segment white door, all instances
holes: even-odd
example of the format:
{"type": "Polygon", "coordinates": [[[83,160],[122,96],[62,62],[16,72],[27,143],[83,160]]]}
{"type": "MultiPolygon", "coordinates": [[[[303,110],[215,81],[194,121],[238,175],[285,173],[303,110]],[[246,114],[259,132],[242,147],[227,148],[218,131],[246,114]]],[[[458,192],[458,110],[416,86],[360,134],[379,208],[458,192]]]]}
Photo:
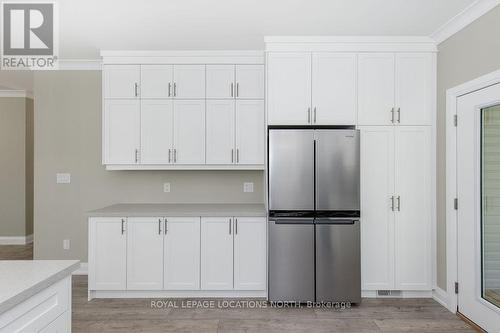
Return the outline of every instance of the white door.
{"type": "Polygon", "coordinates": [[[206,65],[206,95],[207,99],[230,99],[235,97],[235,65],[206,65]]]}
{"type": "Polygon", "coordinates": [[[229,217],[205,218],[201,217],[201,290],[233,290],[233,218],[229,217]]]}
{"type": "Polygon", "coordinates": [[[104,94],[105,98],[116,99],[138,98],[140,95],[140,65],[104,65],[104,94]]]}
{"type": "Polygon", "coordinates": [[[396,55],[396,63],[395,104],[397,113],[396,118],[397,123],[403,125],[432,125],[431,114],[434,91],[432,61],[434,55],[423,53],[401,53],[396,55]]]}
{"type": "Polygon", "coordinates": [[[268,107],[268,121],[269,125],[306,125],[311,124],[312,117],[311,110],[311,53],[283,53],[269,53],[267,60],[267,71],[268,95],[267,99],[268,107]]]}
{"type": "Polygon", "coordinates": [[[171,163],[172,157],[173,133],[173,102],[170,100],[141,100],[141,118],[140,122],[141,132],[141,164],[167,164],[171,163]]]}
{"type": "Polygon", "coordinates": [[[233,164],[235,160],[235,100],[207,100],[206,113],[206,164],[233,164]]]}
{"type": "Polygon", "coordinates": [[[390,53],[371,53],[367,54],[358,54],[358,125],[391,125],[396,116],[394,108],[395,84],[395,61],[394,54],[390,53]]]}
{"type": "Polygon", "coordinates": [[[175,98],[182,99],[205,99],[205,65],[174,65],[174,73],[173,94],[175,98]]]}
{"type": "Polygon", "coordinates": [[[500,140],[500,83],[458,98],[457,105],[458,124],[457,131],[457,157],[458,229],[458,281],[459,285],[458,302],[458,311],[488,332],[500,332],[500,221],[498,217],[500,213],[500,167],[498,155],[500,140]]]}
{"type": "Polygon", "coordinates": [[[321,125],[355,125],[356,121],[357,89],[356,85],[357,81],[357,61],[356,54],[342,53],[313,53],[312,58],[312,93],[313,123],[321,125]]]}
{"type": "Polygon", "coordinates": [[[431,157],[429,153],[432,149],[431,144],[431,126],[402,126],[395,128],[395,203],[396,207],[395,211],[394,236],[395,244],[394,248],[395,254],[395,289],[402,290],[431,290],[432,263],[431,258],[431,248],[432,192],[431,157]]]}
{"type": "Polygon", "coordinates": [[[196,290],[200,289],[200,217],[166,217],[165,222],[164,263],[164,290],[196,290]]]}
{"type": "Polygon", "coordinates": [[[104,141],[105,159],[104,163],[109,164],[135,164],[139,162],[140,136],[140,100],[105,100],[104,121],[104,141]]]}
{"type": "Polygon", "coordinates": [[[241,164],[264,164],[265,138],[265,126],[264,105],[264,101],[256,100],[236,100],[236,163],[241,164]]]}
{"type": "Polygon", "coordinates": [[[91,290],[126,290],[126,257],[127,249],[126,218],[92,218],[90,223],[89,238],[89,284],[91,290]]]}
{"type": "Polygon", "coordinates": [[[361,240],[362,290],[368,290],[393,289],[394,285],[394,214],[393,210],[394,180],[394,130],[392,126],[368,126],[361,128],[360,160],[361,170],[361,240]]]}
{"type": "Polygon", "coordinates": [[[172,98],[173,65],[141,65],[141,98],[172,98]]]}
{"type": "Polygon", "coordinates": [[[174,103],[174,142],[173,161],[177,164],[205,164],[205,100],[176,100],[174,103]]]}
{"type": "Polygon", "coordinates": [[[266,277],[267,257],[266,246],[267,242],[266,231],[267,229],[266,218],[262,217],[235,217],[234,228],[234,290],[266,290],[266,277]]]}
{"type": "Polygon", "coordinates": [[[147,218],[128,218],[127,223],[127,290],[161,290],[163,287],[163,243],[164,239],[163,232],[164,223],[162,217],[149,217],[147,218]]]}
{"type": "Polygon", "coordinates": [[[235,97],[242,99],[264,99],[264,65],[236,65],[236,84],[235,97]]]}

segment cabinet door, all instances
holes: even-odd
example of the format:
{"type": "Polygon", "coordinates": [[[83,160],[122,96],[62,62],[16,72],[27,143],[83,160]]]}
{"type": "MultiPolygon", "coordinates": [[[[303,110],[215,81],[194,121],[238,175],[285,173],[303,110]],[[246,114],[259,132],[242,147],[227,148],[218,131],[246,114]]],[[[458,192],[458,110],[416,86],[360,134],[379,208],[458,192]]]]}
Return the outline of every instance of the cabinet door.
{"type": "Polygon", "coordinates": [[[404,53],[396,55],[396,100],[395,105],[399,111],[396,117],[398,123],[402,125],[430,125],[431,121],[432,99],[434,86],[432,77],[433,73],[432,66],[432,55],[420,53],[404,53]]]}
{"type": "Polygon", "coordinates": [[[184,99],[205,99],[205,65],[174,65],[174,82],[173,93],[175,98],[184,99]]]}
{"type": "Polygon", "coordinates": [[[172,98],[173,65],[141,65],[141,98],[172,98]]]}
{"type": "Polygon", "coordinates": [[[268,123],[271,125],[306,125],[311,123],[311,53],[269,53],[267,58],[268,90],[267,100],[268,106],[268,123]]]}
{"type": "Polygon", "coordinates": [[[201,100],[174,101],[174,163],[181,164],[205,164],[205,101],[201,100]]]}
{"type": "Polygon", "coordinates": [[[264,150],[265,130],[264,107],[264,101],[254,100],[255,101],[247,100],[238,100],[236,104],[236,162],[239,164],[264,164],[264,150]]]}
{"type": "Polygon", "coordinates": [[[170,100],[141,100],[141,119],[140,123],[141,131],[141,164],[167,164],[171,162],[171,152],[173,141],[173,102],[170,100]]]}
{"type": "Polygon", "coordinates": [[[165,230],[164,257],[164,290],[196,290],[200,289],[200,218],[196,217],[176,218],[170,217],[165,219],[165,230]]]}
{"type": "Polygon", "coordinates": [[[394,193],[394,130],[392,126],[382,127],[361,127],[361,134],[361,223],[361,244],[362,286],[363,290],[393,289],[394,285],[394,213],[392,209],[392,197],[394,193]]]}
{"type": "MultiPolygon", "coordinates": [[[[37,332],[41,333],[64,333],[71,332],[71,325],[72,327],[71,318],[71,310],[66,310],[66,311],[54,320],[47,326],[41,330],[37,332]]],[[[24,327],[25,329],[28,327],[24,327]]]]}
{"type": "Polygon", "coordinates": [[[234,225],[234,290],[266,290],[266,246],[267,242],[266,233],[267,227],[266,218],[236,217],[234,225]]]}
{"type": "Polygon", "coordinates": [[[395,240],[395,288],[402,290],[431,290],[431,208],[432,198],[431,181],[432,183],[430,152],[432,151],[430,142],[431,138],[431,128],[426,126],[405,127],[396,128],[395,143],[395,176],[395,192],[399,200],[396,201],[395,240]]]}
{"type": "Polygon", "coordinates": [[[104,114],[104,164],[134,164],[138,162],[138,153],[140,146],[140,100],[106,100],[104,114]]]}
{"type": "Polygon", "coordinates": [[[230,164],[234,163],[235,157],[235,104],[234,100],[208,100],[206,110],[206,164],[230,164]]]}
{"type": "Polygon", "coordinates": [[[104,65],[104,98],[111,99],[118,99],[137,98],[140,94],[139,88],[140,78],[140,65],[104,65]]]}
{"type": "Polygon", "coordinates": [[[158,218],[151,217],[149,218],[128,218],[127,223],[127,290],[161,290],[163,287],[163,240],[164,236],[163,227],[163,218],[157,217],[158,218]]]}
{"type": "Polygon", "coordinates": [[[228,217],[220,217],[216,218],[201,218],[201,288],[204,290],[229,290],[233,289],[233,234],[232,218],[228,217]]]}
{"type": "Polygon", "coordinates": [[[264,65],[236,65],[236,86],[235,97],[243,99],[264,99],[264,65]]]}
{"type": "Polygon", "coordinates": [[[392,125],[393,114],[391,111],[394,106],[395,69],[394,60],[394,54],[390,53],[373,53],[369,54],[358,54],[358,125],[392,125]]]}
{"type": "Polygon", "coordinates": [[[89,234],[89,285],[91,290],[126,290],[126,260],[127,246],[126,223],[125,218],[93,218],[90,223],[89,234]]]}
{"type": "Polygon", "coordinates": [[[206,65],[206,94],[208,99],[230,99],[235,97],[235,65],[206,65]]]}
{"type": "Polygon", "coordinates": [[[315,53],[312,57],[312,93],[313,123],[323,125],[352,125],[356,124],[356,108],[357,100],[356,89],[357,75],[356,70],[357,66],[355,54],[331,53],[315,53]]]}

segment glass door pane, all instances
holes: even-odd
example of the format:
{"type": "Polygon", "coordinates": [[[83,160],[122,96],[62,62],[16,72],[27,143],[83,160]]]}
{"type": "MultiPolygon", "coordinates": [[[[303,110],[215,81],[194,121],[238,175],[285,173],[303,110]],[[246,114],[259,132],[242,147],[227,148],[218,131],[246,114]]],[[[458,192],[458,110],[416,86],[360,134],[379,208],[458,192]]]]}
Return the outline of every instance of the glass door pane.
{"type": "Polygon", "coordinates": [[[481,150],[481,204],[482,208],[481,215],[482,275],[482,298],[500,308],[500,105],[481,109],[481,131],[482,135],[481,150]]]}

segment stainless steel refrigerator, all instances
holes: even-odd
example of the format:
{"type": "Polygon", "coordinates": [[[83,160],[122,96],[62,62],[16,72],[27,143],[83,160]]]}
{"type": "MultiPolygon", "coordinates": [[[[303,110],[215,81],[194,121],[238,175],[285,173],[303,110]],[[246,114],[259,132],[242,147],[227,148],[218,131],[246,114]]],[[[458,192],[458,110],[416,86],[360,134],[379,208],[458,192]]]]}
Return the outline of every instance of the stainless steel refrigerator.
{"type": "Polygon", "coordinates": [[[361,299],[360,252],[360,195],[359,186],[360,170],[359,131],[352,128],[331,129],[285,128],[269,128],[268,144],[269,238],[269,301],[328,302],[344,302],[359,303],[361,299]]]}

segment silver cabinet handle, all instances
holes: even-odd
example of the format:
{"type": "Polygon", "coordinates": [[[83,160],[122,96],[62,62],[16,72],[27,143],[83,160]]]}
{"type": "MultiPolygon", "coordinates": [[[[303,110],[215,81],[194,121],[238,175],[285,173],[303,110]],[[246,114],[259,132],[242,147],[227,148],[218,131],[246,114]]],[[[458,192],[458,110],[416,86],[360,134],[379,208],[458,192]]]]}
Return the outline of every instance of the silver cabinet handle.
{"type": "Polygon", "coordinates": [[[314,123],[316,123],[316,112],[317,108],[315,107],[314,106],[313,117],[314,123]]]}
{"type": "Polygon", "coordinates": [[[231,83],[230,88],[230,96],[233,97],[234,97],[234,83],[231,83]]]}
{"type": "Polygon", "coordinates": [[[162,225],[162,221],[160,218],[158,221],[158,234],[160,235],[162,234],[161,223],[162,225]]]}
{"type": "Polygon", "coordinates": [[[397,210],[400,211],[401,211],[401,198],[399,195],[397,198],[397,210]]]}
{"type": "Polygon", "coordinates": [[[134,83],[134,93],[135,97],[138,97],[138,83],[134,83]]]}
{"type": "Polygon", "coordinates": [[[391,196],[391,210],[394,211],[395,209],[395,197],[393,196],[391,196]]]}
{"type": "Polygon", "coordinates": [[[171,149],[168,149],[168,163],[171,163],[171,149]]]}
{"type": "Polygon", "coordinates": [[[397,111],[398,114],[397,121],[399,124],[401,121],[401,108],[399,107],[398,106],[397,111]]]}
{"type": "Polygon", "coordinates": [[[176,97],[177,95],[177,86],[175,81],[173,84],[173,96],[176,97]]]}
{"type": "Polygon", "coordinates": [[[177,151],[178,150],[174,149],[174,156],[173,157],[174,163],[177,163],[177,151]]]}
{"type": "Polygon", "coordinates": [[[239,219],[235,218],[235,235],[239,234],[238,233],[238,220],[239,219]]]}
{"type": "Polygon", "coordinates": [[[239,148],[237,148],[236,151],[236,163],[239,163],[239,148]]]}
{"type": "Polygon", "coordinates": [[[394,115],[395,111],[395,108],[393,108],[395,107],[391,108],[391,122],[394,123],[395,117],[395,113],[394,115]]]}
{"type": "Polygon", "coordinates": [[[231,236],[231,229],[232,219],[229,219],[229,233],[231,236]]]}
{"type": "Polygon", "coordinates": [[[168,219],[165,218],[164,224],[165,222],[164,230],[164,234],[167,234],[168,230],[168,219]]]}
{"type": "Polygon", "coordinates": [[[125,231],[125,219],[121,219],[121,234],[123,235],[125,231]]]}
{"type": "Polygon", "coordinates": [[[171,82],[169,82],[168,85],[168,97],[171,97],[171,82]]]}
{"type": "Polygon", "coordinates": [[[231,149],[231,163],[234,163],[234,149],[235,148],[231,149]]]}
{"type": "Polygon", "coordinates": [[[237,82],[236,85],[236,97],[239,97],[239,82],[237,82]]]}
{"type": "Polygon", "coordinates": [[[139,149],[135,149],[135,163],[138,163],[139,161],[139,149]]]}
{"type": "Polygon", "coordinates": [[[307,121],[309,125],[311,122],[311,109],[312,108],[308,107],[307,111],[307,115],[308,119],[307,117],[308,120],[307,121]]]}

